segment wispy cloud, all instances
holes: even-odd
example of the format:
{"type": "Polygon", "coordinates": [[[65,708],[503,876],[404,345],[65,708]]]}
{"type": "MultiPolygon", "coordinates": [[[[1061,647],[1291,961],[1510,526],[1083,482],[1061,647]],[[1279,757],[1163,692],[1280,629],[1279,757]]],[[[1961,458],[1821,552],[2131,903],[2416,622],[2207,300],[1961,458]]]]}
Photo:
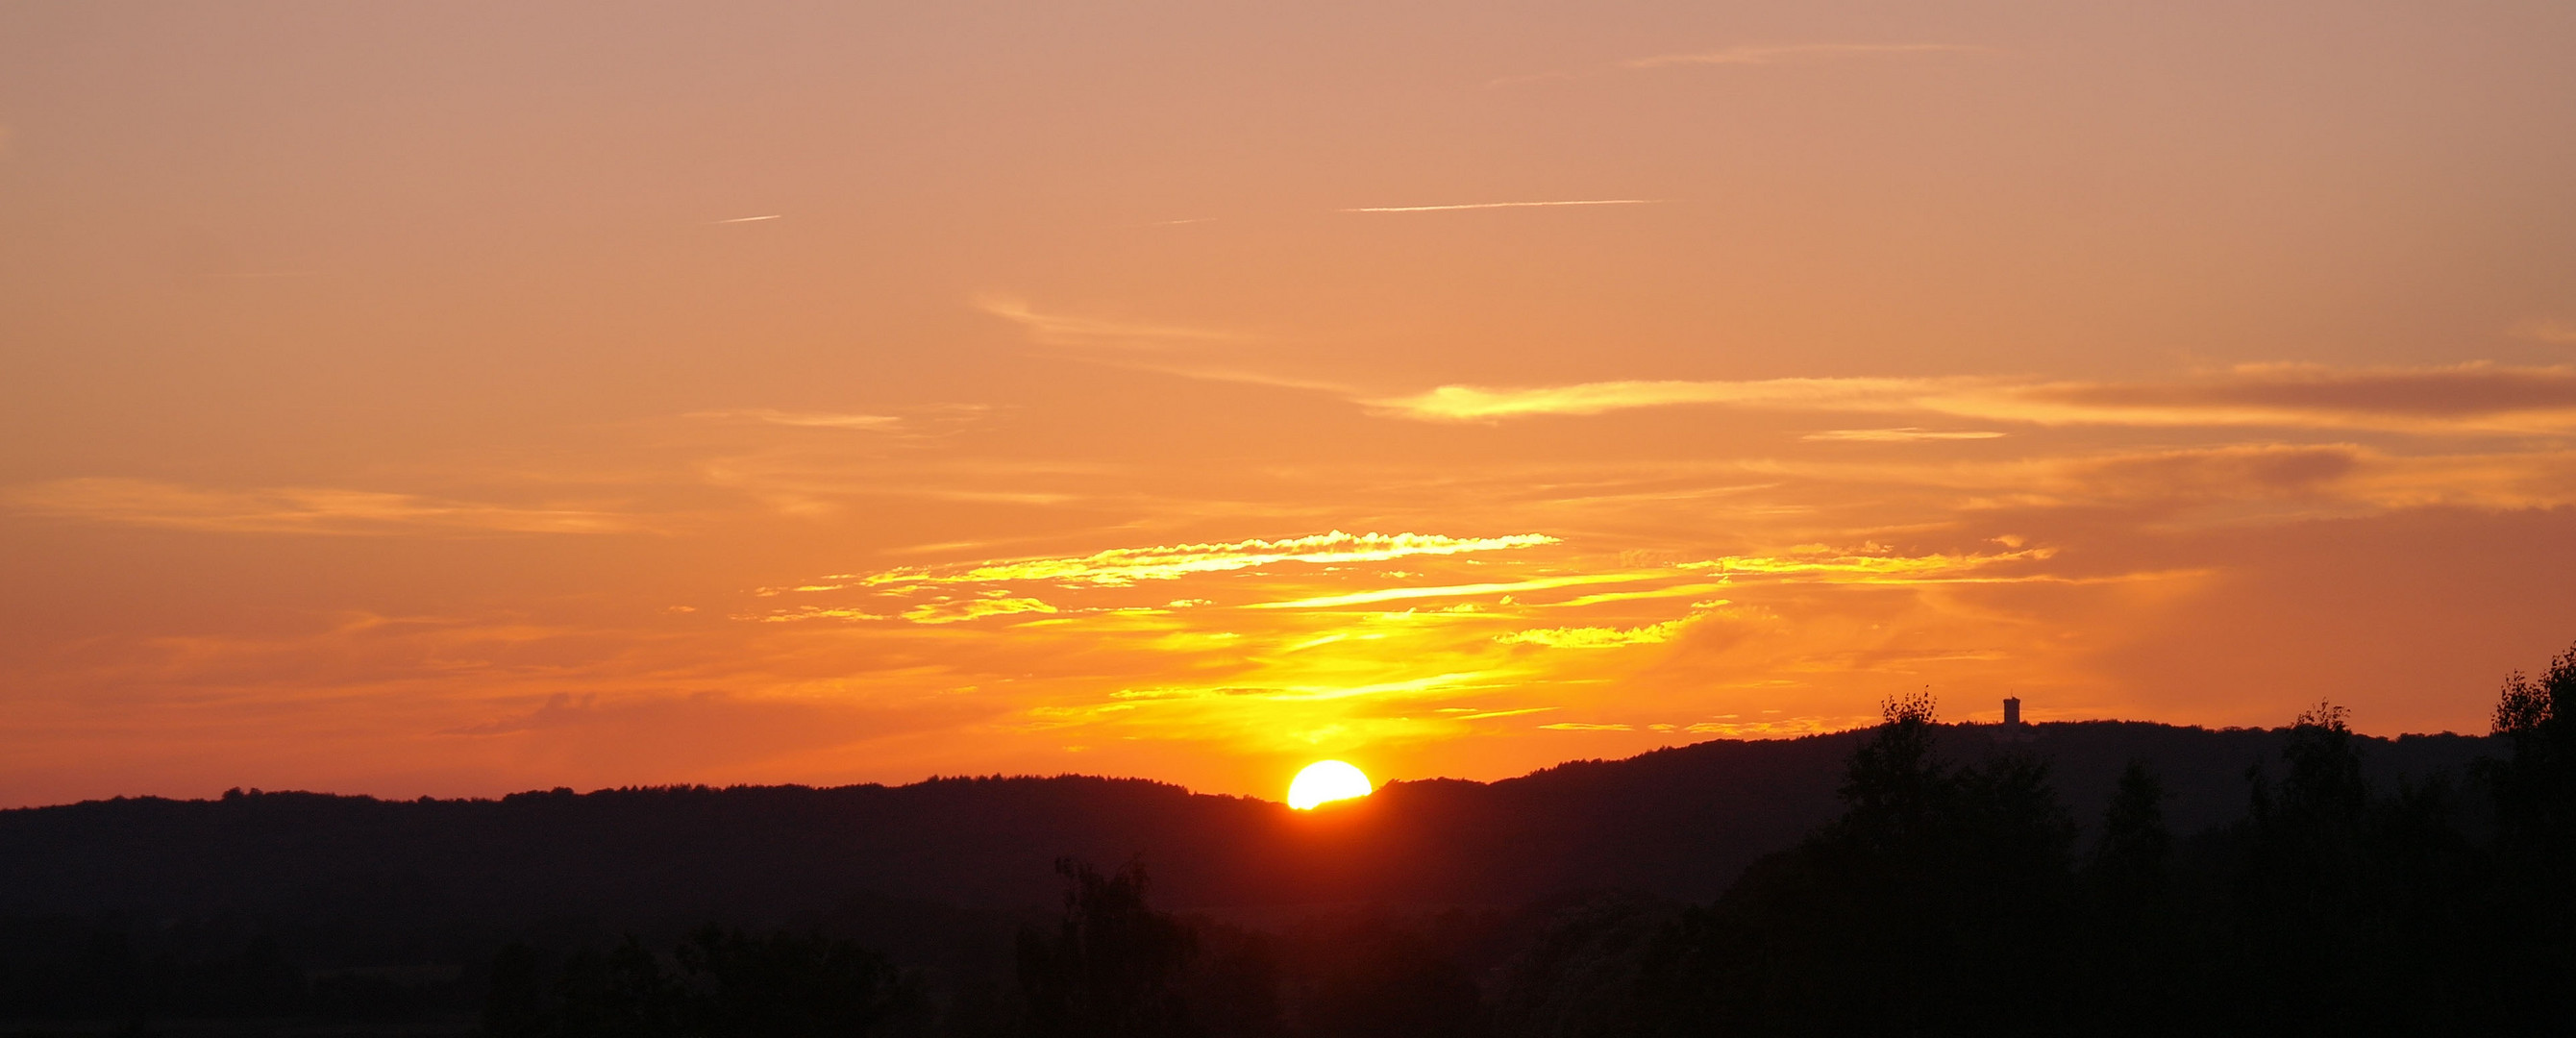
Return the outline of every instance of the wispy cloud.
{"type": "MultiPolygon", "coordinates": [[[[986,300],[984,309],[1026,326],[1035,342],[1066,347],[1116,347],[1088,358],[1192,378],[1245,382],[1332,393],[1359,403],[1377,415],[1429,421],[1484,422],[1543,416],[1582,416],[1645,408],[1697,405],[1779,410],[1937,416],[1980,422],[2018,422],[2044,426],[2247,427],[2351,430],[2425,434],[2576,434],[2576,366],[2502,366],[2486,362],[2420,367],[2340,368],[2311,364],[2246,364],[2160,381],[2086,381],[1997,376],[1783,378],[1755,380],[1615,380],[1548,386],[1443,385],[1411,394],[1366,394],[1327,382],[1283,377],[1199,358],[1139,360],[1139,356],[1247,341],[1235,333],[1193,327],[1126,323],[1034,311],[1016,302],[986,300]]],[[[1800,437],[1811,442],[1911,442],[1992,439],[2008,435],[2001,430],[1948,430],[1905,426],[1824,430],[1800,437]]],[[[1623,199],[1363,208],[1345,211],[1391,213],[1549,205],[1645,204],[1653,200],[1623,199]]],[[[2546,341],[2575,330],[2538,321],[2518,327],[2517,334],[2546,341]]]]}
{"type": "Polygon", "coordinates": [[[906,610],[901,616],[908,621],[924,624],[942,624],[969,621],[991,616],[1034,612],[1050,614],[1058,612],[1056,607],[1039,599],[1023,597],[981,597],[959,600],[926,602],[906,610]]]}
{"type": "Polygon", "coordinates": [[[1343,384],[1276,373],[1242,357],[1271,345],[1255,335],[1225,329],[1134,322],[1036,310],[1020,300],[987,296],[976,301],[977,308],[1021,326],[1032,343],[1056,350],[1058,355],[1107,366],[1201,380],[1267,386],[1349,396],[1355,391],[1343,384]]]}
{"type": "Polygon", "coordinates": [[[1523,630],[1495,637],[1497,643],[1579,649],[1612,648],[1643,644],[1657,644],[1669,641],[1696,617],[1687,617],[1649,625],[1622,629],[1607,627],[1561,627],[1523,630]]]}
{"type": "Polygon", "coordinates": [[[1640,205],[1661,203],[1663,199],[1592,199],[1588,200],[1520,201],[1404,206],[1358,207],[1337,210],[1346,213],[1408,213],[1471,210],[1548,207],[1640,205]]]}
{"type": "Polygon", "coordinates": [[[1255,603],[1244,607],[1250,609],[1314,609],[1418,599],[1513,594],[1564,587],[1649,580],[1668,577],[1667,573],[1651,571],[1579,574],[1533,578],[1516,581],[1437,586],[1400,587],[1276,602],[1255,603]]]}
{"type": "MultiPolygon", "coordinates": [[[[1377,414],[1431,421],[1485,421],[1538,416],[1579,416],[1650,407],[1708,405],[1793,410],[1938,414],[1963,419],[2057,425],[2256,427],[2369,430],[2431,434],[2552,434],[2576,431],[2576,367],[2516,367],[2473,363],[2446,367],[2347,369],[2285,364],[2244,365],[2187,379],[2158,382],[2076,382],[1983,377],[1778,379],[1749,381],[1617,381],[1534,387],[1447,385],[1414,395],[1360,400],[1377,414]]],[[[1852,439],[1914,430],[1855,430],[1852,439]]]]}
{"type": "Polygon", "coordinates": [[[908,567],[851,577],[862,586],[960,584],[1036,581],[1104,587],[1128,586],[1144,580],[1171,580],[1193,574],[1240,570],[1286,562],[1322,565],[1385,561],[1414,556],[1441,556],[1532,547],[1557,543],[1555,538],[1537,533],[1483,538],[1461,538],[1423,534],[1350,534],[1334,531],[1300,538],[1112,549],[1084,556],[991,561],[956,567],[908,567]]]}
{"type": "Polygon", "coordinates": [[[1450,384],[1417,394],[1362,401],[1380,414],[1424,420],[1477,421],[1549,415],[1593,415],[1622,410],[1679,405],[1727,405],[1773,408],[1869,411],[1935,409],[1940,398],[1986,385],[1988,380],[1965,378],[1925,379],[1873,378],[1794,378],[1750,381],[1611,381],[1540,387],[1492,387],[1450,384]]]}
{"type": "MultiPolygon", "coordinates": [[[[1726,706],[1776,694],[1745,691],[1745,677],[1703,682],[1712,673],[1763,675],[1804,687],[1856,669],[1851,660],[1819,656],[1800,626],[1846,597],[1869,597],[1874,617],[2010,607],[1976,585],[2141,581],[2116,565],[2069,571],[2049,547],[1943,530],[1932,544],[1835,536],[1829,545],[1732,528],[1726,536],[1763,549],[1621,549],[1631,542],[1543,535],[1323,534],[1305,537],[1163,544],[856,572],[796,581],[754,601],[788,608],[734,611],[772,645],[838,653],[869,646],[890,665],[885,681],[968,685],[1023,705],[1006,733],[1096,747],[1178,741],[1227,745],[1233,752],[1306,756],[1475,734],[1550,733],[1541,724],[1626,725],[1640,734],[1661,718],[1599,708],[1595,686],[1662,690],[1676,682],[1724,689],[1726,706]]],[[[1940,644],[1941,660],[1989,646],[1940,644]]]]}
{"type": "Polygon", "coordinates": [[[74,478],[20,486],[0,491],[0,504],[15,512],[80,520],[211,532],[382,535],[433,532],[588,534],[632,532],[643,528],[635,516],[578,508],[531,507],[449,500],[409,494],[313,487],[284,487],[218,491],[155,481],[118,478],[74,478]]]}
{"type": "MultiPolygon", "coordinates": [[[[1121,690],[1110,694],[1112,699],[1124,701],[1161,701],[1203,699],[1254,699],[1278,701],[1324,701],[1355,698],[1414,695],[1451,689],[1489,679],[1493,675],[1481,672],[1444,673],[1409,679],[1359,684],[1326,684],[1271,686],[1233,686],[1214,688],[1154,688],[1121,690]]],[[[1485,716],[1506,716],[1502,711],[1485,716]]],[[[1541,711],[1509,711],[1514,714],[1541,711]]]]}
{"type": "Polygon", "coordinates": [[[2207,378],[2161,383],[2063,383],[2024,387],[2013,394],[2031,420],[2136,424],[2231,424],[2436,430],[2542,432],[2576,427],[2576,367],[2515,367],[2472,363],[2446,367],[2342,369],[2302,364],[2245,364],[2207,378]]]}
{"type": "MultiPolygon", "coordinates": [[[[1619,602],[1698,596],[1726,591],[1732,586],[1726,583],[1689,583],[1642,590],[1607,592],[1585,595],[1559,602],[1539,603],[1545,608],[1575,608],[1619,602]]],[[[1727,604],[1727,600],[1719,599],[1714,601],[1693,603],[1695,608],[1713,607],[1727,604]]]]}
{"type": "Polygon", "coordinates": [[[2118,453],[2053,461],[2048,478],[2024,484],[2033,490],[2057,491],[2084,502],[2146,501],[2180,504],[2214,501],[2241,501],[2316,493],[2355,474],[2374,453],[2346,444],[2307,445],[2253,444],[2118,453]]]}
{"type": "Polygon", "coordinates": [[[1824,494],[1827,485],[1889,493],[1906,488],[1939,492],[1922,506],[1976,509],[2081,507],[2218,508],[2239,519],[2361,513],[2434,506],[2498,509],[2546,508],[2576,503],[2576,451],[2520,442],[2493,452],[2402,453],[2350,443],[2251,442],[2164,448],[2127,448],[1930,463],[1920,461],[1855,463],[1802,458],[1740,463],[1733,471],[1749,469],[1780,478],[1803,494],[1824,494]]]}
{"type": "Polygon", "coordinates": [[[1979,440],[2001,438],[2008,434],[1997,431],[1942,431],[1911,427],[1900,428],[1828,430],[1805,434],[1799,438],[1806,441],[1892,443],[1957,440],[1979,440]]]}
{"type": "Polygon", "coordinates": [[[858,413],[795,412],[764,408],[689,412],[682,416],[690,419],[745,421],[802,428],[842,429],[860,431],[892,432],[902,428],[904,421],[901,417],[858,413]]]}
{"type": "Polygon", "coordinates": [[[1127,349],[1167,349],[1180,345],[1205,345],[1243,342],[1247,337],[1234,331],[1191,326],[1132,322],[1037,310],[1021,300],[998,295],[976,299],[976,306],[987,313],[1022,326],[1032,340],[1042,345],[1076,347],[1115,347],[1127,349]]]}
{"type": "Polygon", "coordinates": [[[785,623],[814,620],[874,621],[892,619],[892,617],[853,608],[830,608],[809,606],[796,609],[778,611],[764,615],[741,616],[736,618],[769,623],[785,623]]]}
{"type": "Polygon", "coordinates": [[[1790,581],[1852,583],[1896,583],[1958,580],[1970,572],[2011,563],[2043,561],[2055,556],[2055,548],[2037,547],[1994,554],[1953,554],[1899,555],[1870,543],[1857,550],[1814,544],[1798,546],[1781,555],[1739,555],[1676,564],[1677,569],[1724,574],[1730,578],[1765,578],[1790,581]]]}
{"type": "Polygon", "coordinates": [[[2560,345],[2576,345],[2576,323],[2557,320],[2536,318],[2515,324],[2509,332],[2513,337],[2560,345]]]}

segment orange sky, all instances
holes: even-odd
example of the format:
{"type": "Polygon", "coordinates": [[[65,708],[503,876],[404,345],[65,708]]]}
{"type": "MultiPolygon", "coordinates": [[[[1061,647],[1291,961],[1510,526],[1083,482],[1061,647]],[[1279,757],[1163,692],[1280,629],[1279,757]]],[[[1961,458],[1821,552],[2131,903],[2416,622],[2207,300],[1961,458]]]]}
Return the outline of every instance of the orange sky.
{"type": "Polygon", "coordinates": [[[935,773],[1099,771],[1277,798],[1298,764],[1334,755],[1383,778],[1489,777],[1715,736],[1793,734],[1863,723],[1883,696],[1930,685],[1952,718],[1989,719],[2015,694],[2029,716],[2268,726],[2331,697],[2366,731],[2481,730],[2500,678],[2576,641],[2576,39],[2567,3],[1715,4],[1711,3],[161,4],[59,1],[0,5],[0,804],[253,786],[417,796],[636,783],[910,781],[935,773]]]}

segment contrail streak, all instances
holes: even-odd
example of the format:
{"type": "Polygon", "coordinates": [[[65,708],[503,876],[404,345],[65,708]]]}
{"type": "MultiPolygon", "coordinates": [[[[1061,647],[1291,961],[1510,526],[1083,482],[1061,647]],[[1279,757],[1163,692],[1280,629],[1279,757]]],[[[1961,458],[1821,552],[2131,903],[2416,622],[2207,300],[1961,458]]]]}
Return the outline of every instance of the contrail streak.
{"type": "Polygon", "coordinates": [[[752,216],[718,220],[712,222],[718,224],[728,224],[772,220],[781,218],[783,214],[770,214],[768,215],[752,216]]]}
{"type": "Polygon", "coordinates": [[[1338,211],[1353,213],[1395,213],[1533,207],[1655,204],[1664,200],[1652,199],[1606,199],[1599,200],[1525,201],[1419,206],[1346,208],[1338,211]]]}

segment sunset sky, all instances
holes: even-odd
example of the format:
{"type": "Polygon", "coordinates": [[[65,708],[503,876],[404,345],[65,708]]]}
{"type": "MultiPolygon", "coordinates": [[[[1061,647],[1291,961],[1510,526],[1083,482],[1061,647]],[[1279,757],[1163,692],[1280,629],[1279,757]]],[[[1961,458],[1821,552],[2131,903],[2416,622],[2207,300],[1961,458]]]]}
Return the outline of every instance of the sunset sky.
{"type": "Polygon", "coordinates": [[[1499,776],[1710,738],[1794,735],[1867,723],[1883,697],[1930,686],[1948,719],[1995,720],[2008,694],[2032,717],[2272,726],[2330,698],[2365,732],[2484,731],[2497,686],[2576,638],[2576,4],[2524,3],[1237,3],[142,3],[18,0],[0,9],[0,805],[264,786],[412,797],[645,783],[910,782],[932,774],[1092,772],[1278,798],[1300,764],[1338,756],[1382,779],[1499,776]]]}

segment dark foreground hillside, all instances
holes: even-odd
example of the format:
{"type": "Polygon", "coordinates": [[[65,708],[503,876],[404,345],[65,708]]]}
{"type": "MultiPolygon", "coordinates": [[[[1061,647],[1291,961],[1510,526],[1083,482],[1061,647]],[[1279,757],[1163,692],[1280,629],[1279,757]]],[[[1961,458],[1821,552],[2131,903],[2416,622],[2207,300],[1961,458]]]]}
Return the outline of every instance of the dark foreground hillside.
{"type": "MultiPolygon", "coordinates": [[[[243,793],[205,802],[139,798],[0,812],[0,915],[124,912],[143,915],[337,918],[397,928],[568,915],[623,920],[786,917],[861,895],[979,909],[1044,905],[1057,895],[1050,863],[1062,855],[1113,863],[1141,854],[1156,865],[1161,901],[1189,909],[1371,901],[1502,907],[1561,892],[1619,888],[1694,901],[1716,895],[1752,860],[1785,847],[1835,814],[1844,764],[1864,732],[1779,741],[1712,741],[1616,761],[1580,761],[1489,784],[1448,779],[1392,783],[1371,799],[1307,815],[1261,799],[1200,795],[1156,782],[1085,777],[936,779],[903,787],[694,787],[522,793],[498,800],[396,801],[302,793],[243,793]]],[[[2287,729],[2221,731],[2127,722],[2028,725],[2022,740],[1997,743],[1997,726],[1947,726],[1940,734],[1946,751],[1966,759],[2004,744],[2051,760],[2057,784],[2078,816],[2098,815],[2124,765],[2141,759],[2172,779],[2168,815],[2186,832],[2224,823],[2246,813],[2245,768],[2277,759],[2287,729]]],[[[2367,769],[2382,782],[2462,770],[2487,744],[2483,738],[2442,735],[2362,740],[2367,769]]]]}
{"type": "MultiPolygon", "coordinates": [[[[1886,729],[1786,741],[1701,743],[1618,761],[1572,762],[1512,780],[1395,782],[1370,799],[1311,813],[1143,781],[1080,777],[940,779],[907,786],[690,788],[528,793],[493,801],[391,801],[301,793],[235,793],[213,801],[129,799],[0,813],[0,1019],[71,1032],[161,1020],[160,1030],[469,1031],[536,1035],[725,1033],[740,1005],[776,1003],[789,990],[842,992],[830,1034],[897,1026],[963,1034],[1025,1032],[1053,982],[1077,1018],[1098,995],[1084,917],[1190,980],[1147,1001],[1269,1024],[1046,1032],[1112,1034],[1589,1034],[1655,976],[1698,992],[1710,967],[1742,973],[1740,936],[1800,932],[1799,912],[1847,913],[1782,861],[1850,862],[1815,842],[1853,822],[1855,770],[1886,729]],[[1716,899],[1717,916],[1682,911],[1716,899]]],[[[2317,727],[2218,731],[2119,721],[2020,727],[1931,725],[1911,714],[1926,760],[1959,762],[1962,788],[1981,789],[1973,761],[2017,760],[2065,857],[2116,842],[2140,774],[2155,775],[2157,832],[2209,835],[2177,844],[2176,860],[2232,854],[2317,727]]],[[[2497,739],[2444,735],[2375,740],[2340,731],[2358,790],[2471,789],[2497,739]]],[[[2486,841],[2499,823],[2483,795],[2447,794],[2438,812],[2460,841],[2486,841]]],[[[773,1019],[745,1033],[805,1033],[773,1019]]],[[[1699,1006],[1698,1018],[1756,1009],[1699,1006]]]]}

